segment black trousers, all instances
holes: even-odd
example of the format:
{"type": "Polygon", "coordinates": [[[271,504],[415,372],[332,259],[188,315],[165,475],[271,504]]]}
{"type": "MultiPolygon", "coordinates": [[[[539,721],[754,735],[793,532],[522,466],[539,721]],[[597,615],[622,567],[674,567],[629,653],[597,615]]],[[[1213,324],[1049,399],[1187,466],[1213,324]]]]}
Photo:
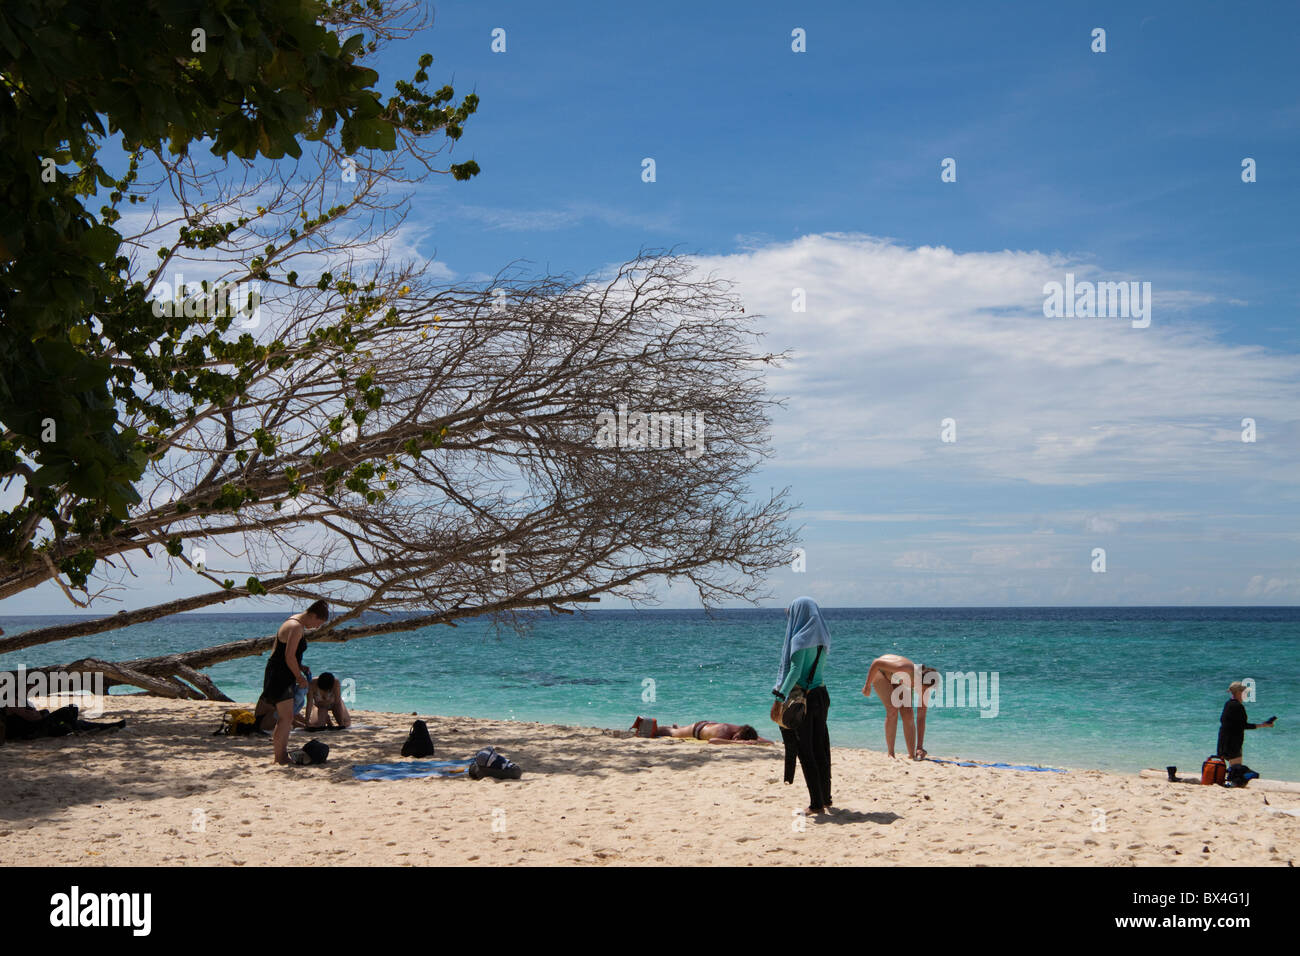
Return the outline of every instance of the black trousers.
{"type": "Polygon", "coordinates": [[[809,793],[810,807],[821,808],[832,805],[830,747],[827,720],[829,705],[829,696],[824,686],[812,690],[807,695],[807,712],[805,721],[798,732],[782,728],[781,732],[785,746],[785,783],[792,783],[796,755],[809,793]]]}

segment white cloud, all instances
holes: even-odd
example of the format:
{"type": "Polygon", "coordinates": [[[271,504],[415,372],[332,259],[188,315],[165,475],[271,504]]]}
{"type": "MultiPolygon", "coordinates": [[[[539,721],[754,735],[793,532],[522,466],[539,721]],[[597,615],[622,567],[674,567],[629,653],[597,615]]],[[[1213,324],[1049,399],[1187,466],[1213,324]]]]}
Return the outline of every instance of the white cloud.
{"type": "Polygon", "coordinates": [[[675,220],[671,213],[659,212],[651,214],[633,213],[591,202],[571,202],[557,207],[531,210],[487,207],[467,204],[450,207],[445,210],[446,217],[461,220],[474,220],[488,228],[514,232],[547,232],[576,228],[586,223],[596,222],[615,227],[627,227],[654,232],[671,229],[675,220]]]}
{"type": "Polygon", "coordinates": [[[801,510],[797,516],[802,519],[839,522],[870,523],[909,523],[921,521],[951,520],[951,516],[935,514],[901,513],[859,513],[834,510],[801,510]]]}
{"type": "Polygon", "coordinates": [[[1295,598],[1300,597],[1300,578],[1288,578],[1268,577],[1264,575],[1254,575],[1248,582],[1244,591],[1245,596],[1255,598],[1262,597],[1295,598]]]}
{"type": "Polygon", "coordinates": [[[970,560],[971,564],[986,565],[1008,565],[1021,555],[1020,549],[1009,547],[979,548],[971,553],[970,560]]]}
{"type": "Polygon", "coordinates": [[[929,551],[909,551],[900,555],[892,562],[895,567],[922,570],[950,570],[953,566],[938,556],[929,551]]]}
{"type": "Polygon", "coordinates": [[[1100,517],[1101,516],[1090,515],[1084,521],[1084,531],[1096,534],[1111,534],[1115,533],[1119,530],[1119,526],[1118,522],[1100,517]]]}
{"type": "MultiPolygon", "coordinates": [[[[1293,356],[1224,341],[1212,329],[1170,317],[1157,296],[1149,329],[1134,329],[1125,319],[1047,319],[1042,315],[1043,285],[1072,271],[1079,277],[1122,279],[1130,273],[1036,252],[958,252],[942,247],[909,248],[864,235],[815,235],[730,256],[700,258],[700,267],[734,279],[748,311],[764,315],[765,346],[793,350],[792,362],[769,375],[772,392],[789,397],[788,408],[774,417],[776,464],[836,469],[899,469],[919,478],[1027,481],[1039,485],[1083,485],[1113,481],[1237,478],[1287,482],[1300,464],[1300,367],[1293,356]],[[1241,442],[1240,420],[1249,415],[1259,422],[1259,442],[1241,442]],[[957,442],[940,442],[941,419],[956,419],[957,442]],[[792,289],[806,290],[807,312],[792,312],[792,289]]],[[[1164,301],[1190,305],[1200,293],[1153,286],[1164,301]]]]}

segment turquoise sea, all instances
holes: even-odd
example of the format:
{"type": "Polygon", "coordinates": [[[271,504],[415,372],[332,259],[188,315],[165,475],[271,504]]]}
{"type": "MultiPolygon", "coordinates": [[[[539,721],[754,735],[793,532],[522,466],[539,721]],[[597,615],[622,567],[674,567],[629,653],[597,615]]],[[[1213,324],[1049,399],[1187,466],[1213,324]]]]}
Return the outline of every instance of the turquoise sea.
{"type": "MultiPolygon", "coordinates": [[[[870,660],[883,653],[899,653],[949,673],[984,674],[985,707],[977,700],[930,710],[926,746],[932,755],[1130,772],[1173,764],[1195,773],[1215,747],[1219,715],[1231,680],[1254,680],[1256,700],[1246,704],[1252,722],[1279,715],[1277,728],[1247,732],[1244,761],[1267,778],[1300,780],[1300,607],[1260,608],[996,608],[824,609],[833,636],[827,671],[832,744],[884,751],[882,706],[860,694],[870,660]],[[989,700],[997,673],[996,717],[989,700]]],[[[679,724],[706,718],[752,724],[765,736],[774,736],[767,716],[784,632],[784,610],[749,609],[722,611],[601,611],[532,618],[524,635],[481,621],[309,647],[304,662],[317,673],[327,670],[355,682],[356,708],[627,728],[638,713],[679,724]]],[[[270,634],[283,619],[281,614],[189,614],[0,657],[0,670],[63,663],[89,656],[118,661],[270,634]]],[[[209,674],[235,700],[254,701],[260,689],[264,656],[216,665],[209,674]]],[[[72,617],[0,617],[6,635],[72,617]]]]}

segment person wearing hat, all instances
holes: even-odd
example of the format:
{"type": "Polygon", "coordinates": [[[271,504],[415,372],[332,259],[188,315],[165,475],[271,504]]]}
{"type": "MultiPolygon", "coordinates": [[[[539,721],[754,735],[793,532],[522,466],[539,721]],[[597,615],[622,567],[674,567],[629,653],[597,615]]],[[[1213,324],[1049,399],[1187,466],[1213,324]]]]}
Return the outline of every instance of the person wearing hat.
{"type": "Polygon", "coordinates": [[[1221,716],[1216,754],[1227,763],[1229,780],[1240,777],[1247,773],[1253,773],[1243,763],[1244,730],[1273,727],[1275,718],[1260,724],[1249,723],[1247,719],[1247,713],[1242,700],[1246,687],[1241,681],[1233,681],[1228,689],[1231,698],[1225,703],[1221,716]]]}

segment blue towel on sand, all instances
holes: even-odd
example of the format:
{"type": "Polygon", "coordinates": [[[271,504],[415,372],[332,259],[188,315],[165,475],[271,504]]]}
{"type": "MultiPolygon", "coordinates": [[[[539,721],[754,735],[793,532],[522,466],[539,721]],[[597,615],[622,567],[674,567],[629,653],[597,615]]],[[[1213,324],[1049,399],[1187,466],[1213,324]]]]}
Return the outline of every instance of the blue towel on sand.
{"type": "Polygon", "coordinates": [[[967,767],[980,767],[1002,769],[1010,769],[1026,771],[1035,771],[1067,773],[1067,770],[1055,768],[1025,765],[1013,765],[1002,763],[983,764],[979,763],[942,760],[937,758],[926,758],[932,762],[967,767]]]}
{"type": "Polygon", "coordinates": [[[475,761],[471,758],[466,760],[445,760],[411,761],[365,765],[354,765],[352,769],[354,778],[365,781],[410,779],[436,776],[445,777],[465,775],[470,765],[475,761]]]}

